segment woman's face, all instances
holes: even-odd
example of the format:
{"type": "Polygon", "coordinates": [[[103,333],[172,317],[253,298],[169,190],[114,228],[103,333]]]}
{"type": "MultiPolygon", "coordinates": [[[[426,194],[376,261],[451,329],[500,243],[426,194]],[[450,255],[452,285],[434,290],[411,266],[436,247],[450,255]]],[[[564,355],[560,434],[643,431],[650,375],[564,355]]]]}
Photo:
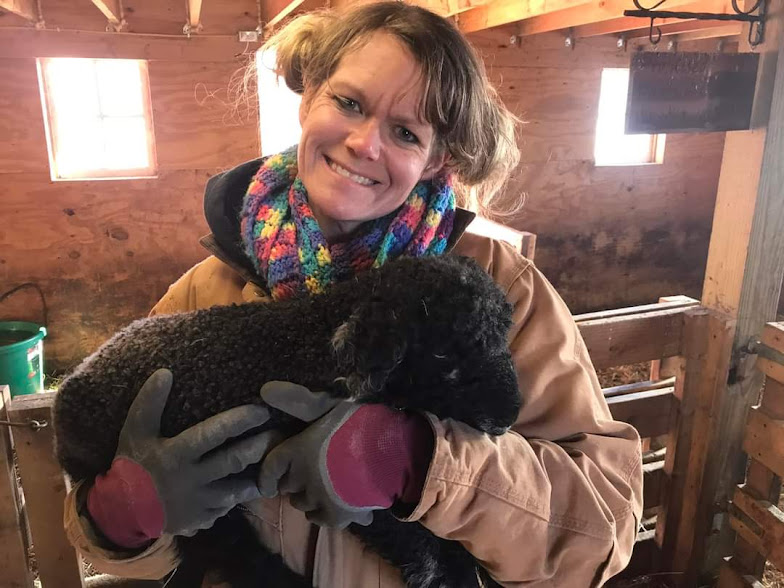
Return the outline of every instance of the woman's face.
{"type": "Polygon", "coordinates": [[[419,66],[405,47],[393,37],[384,33],[376,33],[358,49],[345,55],[328,81],[320,88],[306,91],[300,110],[302,134],[298,149],[299,174],[308,192],[310,204],[323,232],[328,239],[347,234],[363,222],[381,217],[398,208],[421,179],[429,179],[443,167],[444,157],[433,157],[434,132],[430,124],[424,121],[421,110],[424,94],[424,87],[419,66]]]}

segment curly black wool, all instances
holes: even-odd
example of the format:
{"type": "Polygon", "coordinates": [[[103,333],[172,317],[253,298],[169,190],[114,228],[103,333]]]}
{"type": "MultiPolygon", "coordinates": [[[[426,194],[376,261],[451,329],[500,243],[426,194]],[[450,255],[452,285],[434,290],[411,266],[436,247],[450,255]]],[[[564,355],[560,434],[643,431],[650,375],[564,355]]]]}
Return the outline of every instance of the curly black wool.
{"type": "MultiPolygon", "coordinates": [[[[442,418],[458,419],[488,434],[502,434],[515,422],[521,403],[506,335],[511,325],[511,307],[489,276],[470,259],[451,256],[415,259],[403,258],[331,287],[326,294],[272,303],[251,303],[148,318],[133,322],[89,357],[63,382],[55,402],[54,420],[57,458],[73,480],[91,479],[110,468],[126,413],[143,382],[159,367],[173,371],[173,386],[161,423],[162,436],[172,436],[219,412],[247,403],[261,403],[259,387],[269,380],[287,380],[362,402],[378,402],[393,407],[428,411],[442,418]]],[[[418,524],[401,523],[387,512],[378,511],[369,527],[350,526],[350,530],[400,569],[408,586],[466,588],[490,581],[486,573],[459,543],[440,539],[418,524]]],[[[184,559],[168,586],[189,586],[205,569],[218,569],[234,587],[310,585],[289,571],[250,534],[250,523],[235,510],[210,529],[178,542],[184,559]]],[[[265,429],[277,427],[293,435],[303,424],[274,409],[265,429]]]]}

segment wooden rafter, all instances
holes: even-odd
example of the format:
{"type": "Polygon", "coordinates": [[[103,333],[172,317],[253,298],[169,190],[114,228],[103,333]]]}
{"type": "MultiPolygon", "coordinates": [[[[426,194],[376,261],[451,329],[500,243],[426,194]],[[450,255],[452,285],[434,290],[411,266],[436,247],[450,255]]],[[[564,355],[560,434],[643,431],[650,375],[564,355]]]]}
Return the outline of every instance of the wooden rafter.
{"type": "Polygon", "coordinates": [[[461,31],[468,33],[517,22],[544,14],[553,13],[559,11],[583,7],[595,11],[601,11],[602,8],[587,0],[495,0],[488,4],[467,10],[459,15],[457,22],[461,31]]]}
{"type": "Polygon", "coordinates": [[[119,0],[92,0],[92,2],[104,15],[112,24],[119,24],[122,19],[121,8],[120,10],[119,0]]]}
{"type": "Polygon", "coordinates": [[[267,2],[262,2],[262,20],[265,24],[265,28],[269,29],[275,26],[292,13],[303,4],[304,0],[271,0],[267,2]]]}
{"type": "Polygon", "coordinates": [[[188,0],[188,23],[191,27],[195,28],[200,25],[200,17],[202,6],[202,0],[188,0]]]}
{"type": "MultiPolygon", "coordinates": [[[[602,2],[586,2],[582,0],[531,0],[524,2],[517,0],[495,0],[487,5],[468,10],[458,16],[458,27],[465,33],[479,31],[487,28],[517,23],[519,35],[528,35],[584,27],[584,33],[580,36],[591,36],[614,33],[640,28],[640,20],[623,17],[623,11],[629,8],[629,0],[606,0],[602,2]],[[589,26],[595,27],[592,31],[589,26]]],[[[731,10],[729,0],[668,0],[668,7],[683,9],[698,7],[700,11],[706,8],[712,12],[726,12],[731,10]]]]}
{"type": "Polygon", "coordinates": [[[0,8],[4,9],[12,13],[22,17],[32,22],[38,21],[38,14],[34,0],[0,0],[0,8]]]}

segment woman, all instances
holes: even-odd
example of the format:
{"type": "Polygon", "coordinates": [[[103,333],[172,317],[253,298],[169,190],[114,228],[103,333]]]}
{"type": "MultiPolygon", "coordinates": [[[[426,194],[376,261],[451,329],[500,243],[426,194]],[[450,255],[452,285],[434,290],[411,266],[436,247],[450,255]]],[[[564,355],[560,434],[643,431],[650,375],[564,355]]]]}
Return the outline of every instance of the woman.
{"type": "Polygon", "coordinates": [[[213,235],[203,241],[213,255],[193,268],[172,286],[152,313],[168,313],[269,298],[280,299],[302,290],[316,295],[327,285],[399,255],[457,254],[472,257],[491,275],[515,309],[509,341],[525,402],[512,431],[498,437],[483,435],[463,423],[371,405],[335,404],[294,384],[272,383],[261,392],[268,403],[313,423],[301,434],[281,442],[271,433],[215,450],[225,441],[265,421],[265,409],[242,407],[223,413],[170,440],[159,439],[158,422],[171,377],[159,371],[145,385],[129,415],[114,464],[105,476],[73,490],[66,501],[66,527],[73,544],[99,569],[122,576],[159,579],[178,565],[172,536],[191,534],[242,502],[262,542],[317,587],[401,586],[401,573],[342,529],[350,523],[367,524],[373,510],[390,508],[403,521],[418,521],[438,536],[461,542],[500,584],[508,586],[598,586],[627,565],[642,509],[640,440],[632,427],[612,420],[581,338],[566,306],[535,267],[506,244],[463,233],[473,214],[455,207],[456,193],[469,187],[485,206],[517,161],[512,117],[497,99],[473,50],[449,22],[424,10],[394,1],[358,7],[346,14],[321,13],[296,20],[271,41],[277,48],[278,67],[290,88],[302,94],[300,146],[266,160],[249,162],[210,180],[204,206],[213,235]],[[259,484],[229,482],[225,475],[262,460],[259,484]]]}

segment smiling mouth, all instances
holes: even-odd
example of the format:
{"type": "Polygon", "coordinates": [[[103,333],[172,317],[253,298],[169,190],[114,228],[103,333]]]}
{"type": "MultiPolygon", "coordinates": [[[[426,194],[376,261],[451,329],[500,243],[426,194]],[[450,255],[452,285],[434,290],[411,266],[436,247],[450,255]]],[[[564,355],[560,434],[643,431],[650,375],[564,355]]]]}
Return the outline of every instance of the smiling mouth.
{"type": "Polygon", "coordinates": [[[369,187],[380,183],[372,179],[354,173],[342,167],[325,155],[324,158],[327,164],[334,172],[363,186],[369,187]]]}

